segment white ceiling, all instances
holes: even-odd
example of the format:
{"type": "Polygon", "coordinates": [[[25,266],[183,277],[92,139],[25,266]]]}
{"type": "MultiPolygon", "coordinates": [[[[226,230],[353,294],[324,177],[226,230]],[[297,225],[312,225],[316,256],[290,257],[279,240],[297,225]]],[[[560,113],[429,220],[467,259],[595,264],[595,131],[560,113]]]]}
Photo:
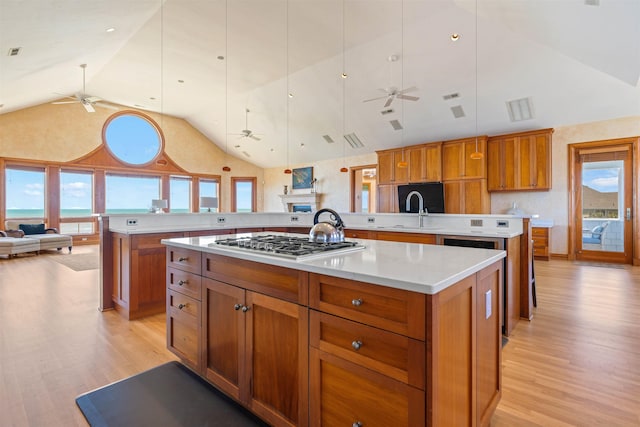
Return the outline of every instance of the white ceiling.
{"type": "MultiPolygon", "coordinates": [[[[262,167],[276,167],[368,153],[374,150],[481,134],[495,134],[640,115],[640,0],[600,0],[596,6],[577,0],[293,0],[43,0],[0,0],[0,114],[55,100],[82,91],[82,63],[87,63],[86,93],[123,106],[136,106],[186,119],[222,149],[262,167]],[[417,102],[394,100],[391,114],[381,115],[384,100],[365,103],[361,101],[382,95],[378,88],[418,86],[417,102]],[[534,107],[534,119],[511,123],[505,102],[530,96],[534,107]],[[235,136],[245,128],[245,108],[250,108],[248,128],[262,137],[261,142],[235,136]],[[341,136],[355,131],[366,147],[353,150],[341,136]],[[466,117],[455,119],[450,107],[461,105],[466,117]],[[400,120],[405,130],[394,131],[389,120],[400,120]],[[19,56],[8,56],[9,48],[21,47],[19,56]],[[443,95],[459,93],[459,98],[444,101],[443,95]],[[458,42],[450,41],[450,33],[462,34],[458,42]],[[395,63],[386,60],[391,54],[400,57],[395,63]],[[328,135],[336,142],[329,144],[321,136],[328,135]],[[349,78],[339,77],[344,70],[349,78]]],[[[56,108],[83,108],[74,103],[56,108]]]]}

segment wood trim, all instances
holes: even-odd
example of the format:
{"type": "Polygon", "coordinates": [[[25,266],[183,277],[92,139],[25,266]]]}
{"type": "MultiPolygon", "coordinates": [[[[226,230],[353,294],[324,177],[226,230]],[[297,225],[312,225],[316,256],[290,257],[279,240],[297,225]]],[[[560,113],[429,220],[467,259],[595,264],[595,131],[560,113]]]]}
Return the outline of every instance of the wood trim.
{"type": "Polygon", "coordinates": [[[251,212],[256,212],[257,206],[257,177],[231,177],[231,212],[237,212],[237,208],[236,203],[237,203],[236,184],[240,182],[250,182],[252,185],[252,191],[251,212]]]}

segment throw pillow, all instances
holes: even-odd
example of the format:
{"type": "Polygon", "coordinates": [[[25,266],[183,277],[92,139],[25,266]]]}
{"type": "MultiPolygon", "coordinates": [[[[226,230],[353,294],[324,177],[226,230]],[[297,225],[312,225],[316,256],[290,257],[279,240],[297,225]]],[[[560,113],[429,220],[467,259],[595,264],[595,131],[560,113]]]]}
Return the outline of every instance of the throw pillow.
{"type": "Polygon", "coordinates": [[[19,228],[23,231],[25,235],[44,234],[45,232],[45,228],[44,224],[19,224],[19,228]]]}

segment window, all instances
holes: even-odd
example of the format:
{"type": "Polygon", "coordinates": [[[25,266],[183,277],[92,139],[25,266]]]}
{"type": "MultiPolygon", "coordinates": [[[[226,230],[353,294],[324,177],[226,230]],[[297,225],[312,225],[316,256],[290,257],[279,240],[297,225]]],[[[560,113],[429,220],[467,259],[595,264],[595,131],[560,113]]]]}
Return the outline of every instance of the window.
{"type": "Polygon", "coordinates": [[[45,218],[45,173],[44,168],[31,168],[7,167],[5,172],[6,190],[6,218],[45,218]]]}
{"type": "MultiPolygon", "coordinates": [[[[218,201],[220,200],[219,195],[219,182],[216,180],[200,179],[199,184],[199,197],[214,197],[218,198],[218,201]]],[[[210,208],[199,206],[199,212],[207,212],[210,208]]],[[[219,207],[210,209],[213,211],[219,212],[219,207]]],[[[217,205],[220,206],[220,201],[217,205]]]]}
{"type": "Polygon", "coordinates": [[[232,191],[232,204],[231,208],[232,212],[252,212],[256,211],[256,178],[235,178],[231,177],[232,191]]]}
{"type": "Polygon", "coordinates": [[[60,171],[60,214],[61,220],[59,228],[60,232],[64,234],[90,234],[94,233],[95,222],[93,218],[90,218],[93,211],[93,172],[65,171],[60,171]],[[86,217],[87,221],[78,221],[73,219],[81,218],[86,217]]]}
{"type": "Polygon", "coordinates": [[[170,179],[170,211],[173,213],[186,213],[191,212],[190,204],[191,196],[190,198],[191,188],[191,178],[172,176],[170,179]]]}
{"type": "Polygon", "coordinates": [[[110,214],[127,213],[138,213],[149,212],[151,209],[151,200],[160,198],[160,177],[135,176],[108,174],[106,177],[106,213],[110,214]]]}
{"type": "Polygon", "coordinates": [[[144,165],[149,163],[155,159],[160,153],[162,149],[162,142],[161,135],[157,126],[151,119],[141,114],[140,113],[117,113],[105,123],[104,132],[103,136],[106,147],[117,159],[129,165],[144,165]]]}

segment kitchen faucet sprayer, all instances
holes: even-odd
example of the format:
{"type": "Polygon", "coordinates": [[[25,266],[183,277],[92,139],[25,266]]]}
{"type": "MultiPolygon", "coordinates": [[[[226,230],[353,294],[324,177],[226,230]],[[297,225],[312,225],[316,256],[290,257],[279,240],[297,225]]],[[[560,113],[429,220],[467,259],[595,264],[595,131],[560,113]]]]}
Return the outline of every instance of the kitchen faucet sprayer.
{"type": "Polygon", "coordinates": [[[410,210],[410,205],[411,199],[414,195],[418,196],[419,204],[418,215],[419,213],[419,227],[422,228],[423,226],[424,217],[428,215],[428,211],[424,205],[424,200],[422,196],[419,192],[414,190],[407,195],[405,209],[408,213],[410,210]]]}

